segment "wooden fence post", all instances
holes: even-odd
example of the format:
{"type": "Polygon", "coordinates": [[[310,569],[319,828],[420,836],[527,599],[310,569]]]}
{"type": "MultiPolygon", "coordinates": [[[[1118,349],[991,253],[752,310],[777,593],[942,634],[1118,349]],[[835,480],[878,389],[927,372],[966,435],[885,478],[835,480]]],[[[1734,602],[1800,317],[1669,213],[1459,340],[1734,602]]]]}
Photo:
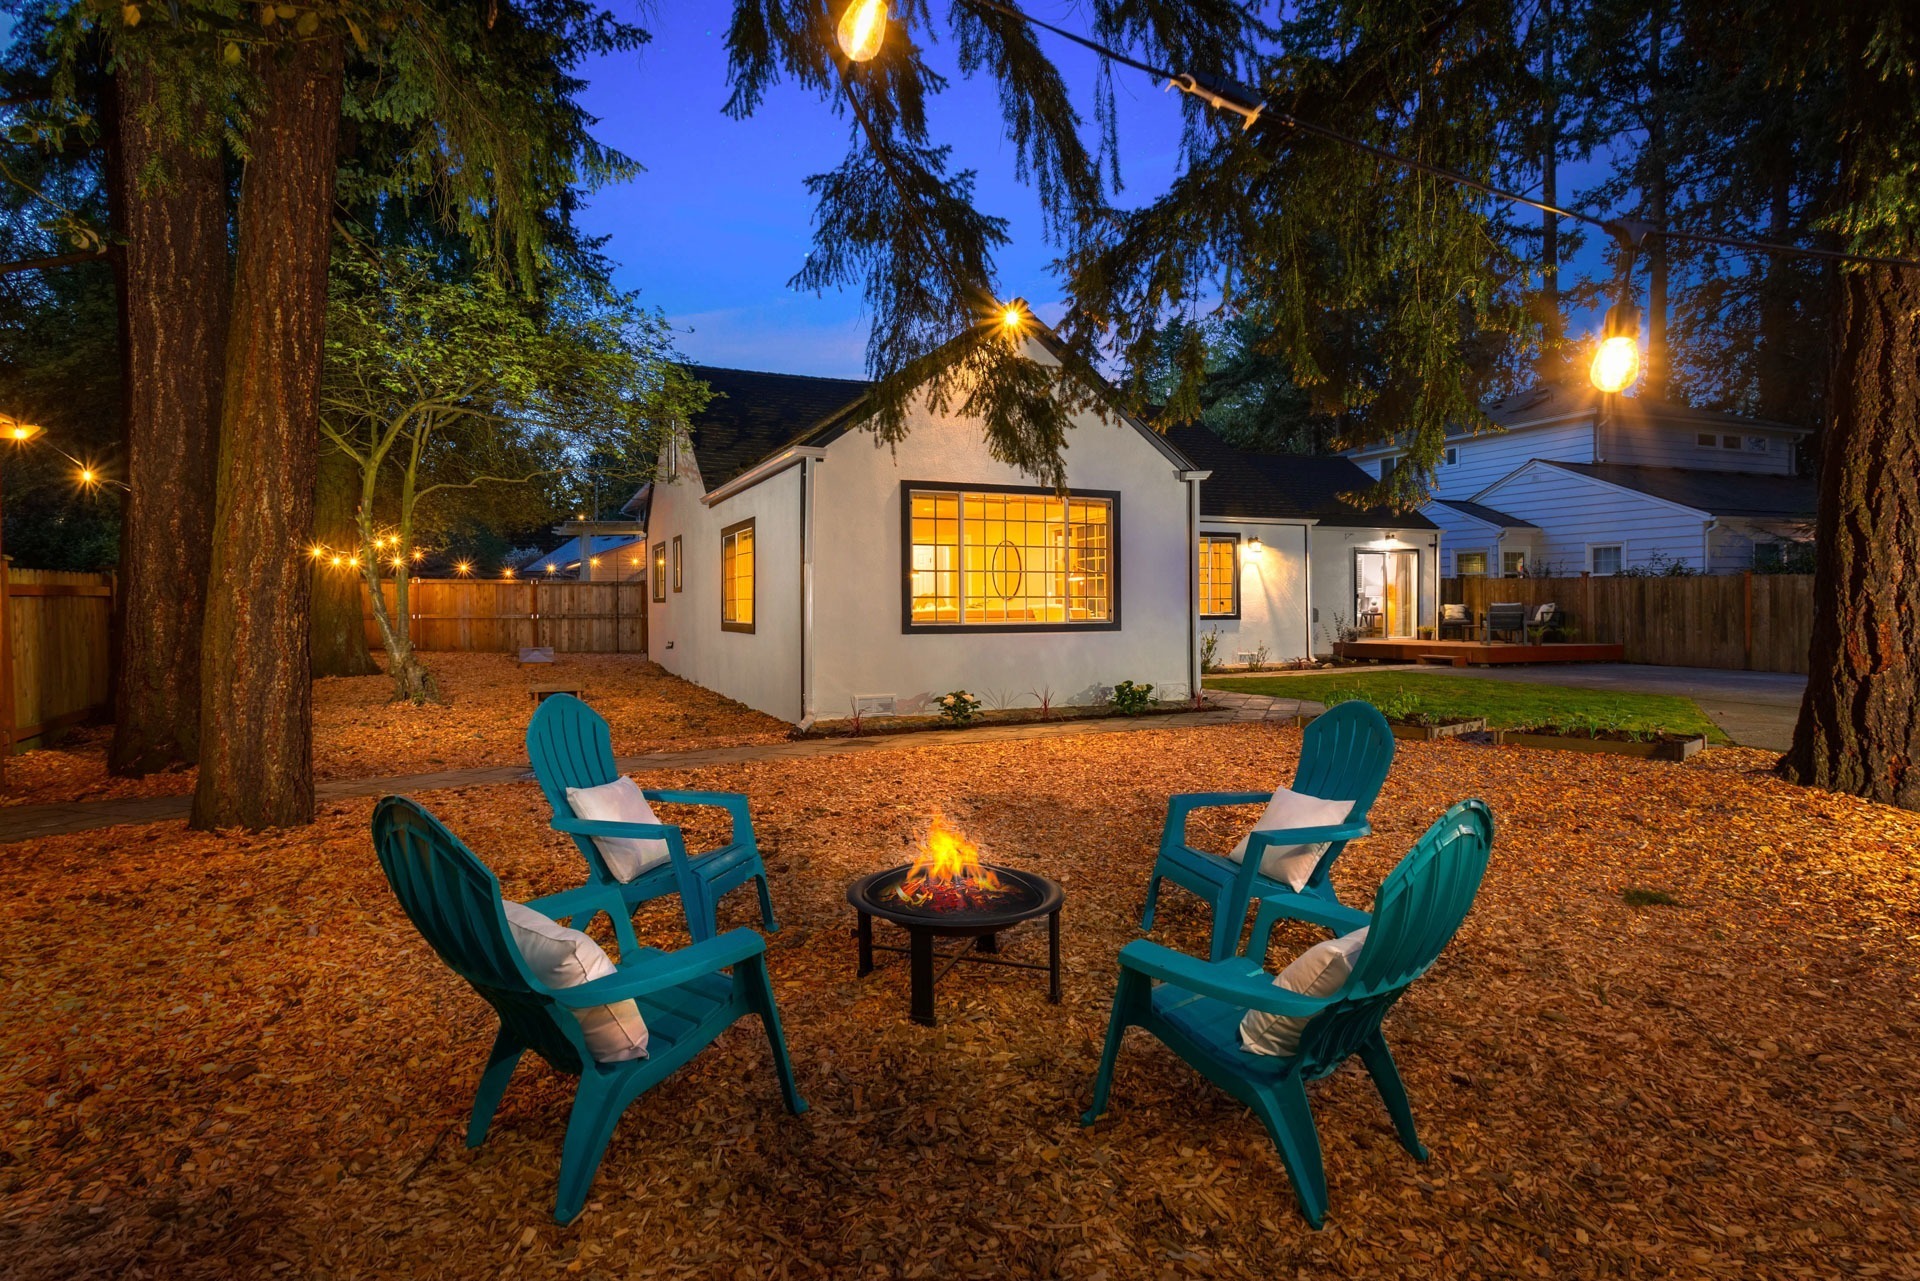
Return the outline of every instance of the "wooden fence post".
{"type": "Polygon", "coordinates": [[[1743,651],[1743,667],[1747,670],[1751,670],[1753,665],[1753,614],[1754,610],[1753,591],[1753,572],[1749,569],[1742,572],[1743,587],[1744,644],[1743,651]]]}
{"type": "Polygon", "coordinates": [[[6,760],[13,752],[16,709],[14,690],[14,633],[10,595],[11,560],[0,553],[0,786],[4,785],[6,773],[6,760]]]}

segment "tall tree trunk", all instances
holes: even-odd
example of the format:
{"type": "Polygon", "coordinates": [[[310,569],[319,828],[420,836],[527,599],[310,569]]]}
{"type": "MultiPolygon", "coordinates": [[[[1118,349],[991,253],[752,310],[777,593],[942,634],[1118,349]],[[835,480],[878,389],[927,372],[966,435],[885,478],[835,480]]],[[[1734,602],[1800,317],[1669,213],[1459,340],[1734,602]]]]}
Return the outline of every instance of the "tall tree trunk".
{"type": "MultiPolygon", "coordinates": [[[[312,673],[315,677],[378,675],[366,641],[359,574],[323,559],[312,562],[312,607],[310,629],[312,673]]],[[[359,488],[358,470],[347,456],[327,449],[319,459],[314,526],[314,543],[340,552],[354,547],[359,539],[354,516],[359,488]]]]}
{"type": "Polygon", "coordinates": [[[1875,267],[1841,273],[1834,328],[1834,354],[1822,448],[1810,676],[1790,752],[1780,761],[1780,772],[1792,781],[1920,810],[1920,381],[1920,273],[1875,267]]]}
{"type": "Polygon", "coordinates": [[[125,433],[131,489],[123,510],[120,566],[124,587],[110,767],[115,773],[139,775],[195,760],[199,740],[201,627],[212,542],[213,502],[229,286],[227,179],[220,154],[200,155],[170,136],[158,102],[159,69],[133,56],[122,60],[117,76],[113,197],[126,240],[121,274],[125,433]]]}
{"type": "Polygon", "coordinates": [[[317,416],[343,67],[341,42],[332,38],[260,45],[253,56],[261,94],[248,139],[251,155],[242,187],[220,448],[214,542],[203,644],[200,772],[191,821],[196,828],[280,826],[310,822],[313,815],[308,547],[311,535],[318,439],[317,416]]]}

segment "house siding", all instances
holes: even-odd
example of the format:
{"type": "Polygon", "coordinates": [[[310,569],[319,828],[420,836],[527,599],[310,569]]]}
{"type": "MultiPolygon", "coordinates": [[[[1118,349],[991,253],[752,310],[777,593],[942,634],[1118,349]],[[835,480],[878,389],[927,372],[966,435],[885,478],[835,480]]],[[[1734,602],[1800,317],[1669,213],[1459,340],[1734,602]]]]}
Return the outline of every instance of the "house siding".
{"type": "Polygon", "coordinates": [[[1439,547],[1443,536],[1438,530],[1398,531],[1320,525],[1312,528],[1309,567],[1314,623],[1311,641],[1315,654],[1331,654],[1341,626],[1354,624],[1356,608],[1354,551],[1384,549],[1417,550],[1420,556],[1416,627],[1433,625],[1437,612],[1439,547]],[[1388,533],[1402,533],[1399,539],[1388,539],[1388,533]]]}
{"type": "Polygon", "coordinates": [[[1268,662],[1286,662],[1307,657],[1311,643],[1308,609],[1307,526],[1303,523],[1216,520],[1202,516],[1200,534],[1231,534],[1239,536],[1240,618],[1200,618],[1197,632],[1217,631],[1219,638],[1215,660],[1220,666],[1233,664],[1265,644],[1268,662]],[[1262,554],[1254,557],[1245,550],[1252,539],[1262,542],[1262,554]]]}
{"type": "MultiPolygon", "coordinates": [[[[1446,444],[1457,451],[1458,462],[1434,469],[1432,496],[1466,500],[1532,459],[1580,462],[1595,462],[1595,439],[1592,419],[1584,415],[1575,420],[1554,422],[1479,435],[1451,438],[1446,444]]],[[[1369,451],[1354,455],[1368,475],[1379,478],[1383,458],[1369,451]]]]}
{"type": "Polygon", "coordinates": [[[1754,426],[1670,423],[1638,421],[1608,421],[1601,427],[1599,458],[1606,462],[1683,468],[1694,470],[1794,475],[1797,437],[1793,434],[1754,426]],[[1743,447],[1737,451],[1699,445],[1696,438],[1702,433],[1739,436],[1743,447]],[[1749,452],[1744,445],[1748,437],[1761,437],[1769,442],[1766,453],[1749,452]]]}
{"type": "Polygon", "coordinates": [[[907,482],[1032,487],[1034,479],[990,457],[980,422],[933,413],[922,397],[909,412],[908,434],[897,446],[884,446],[857,429],[835,441],[815,470],[815,565],[812,714],[822,718],[845,717],[858,696],[892,696],[900,713],[927,710],[940,694],[963,688],[994,704],[1031,707],[1049,689],[1055,704],[1098,702],[1121,679],[1151,682],[1158,697],[1183,698],[1189,694],[1194,612],[1190,485],[1179,479],[1176,464],[1131,426],[1088,413],[1076,420],[1065,453],[1069,488],[1119,492],[1118,575],[1120,627],[1108,630],[903,632],[902,622],[903,559],[901,506],[907,482]]]}
{"type": "Polygon", "coordinates": [[[1674,505],[1549,466],[1528,467],[1480,494],[1477,501],[1541,527],[1536,553],[1528,568],[1533,575],[1578,574],[1587,568],[1588,547],[1594,544],[1622,544],[1625,567],[1648,567],[1661,556],[1700,571],[1708,569],[1705,557],[1706,516],[1674,505]]]}
{"type": "Polygon", "coordinates": [[[801,590],[799,557],[800,471],[797,466],[708,507],[692,450],[680,449],[680,476],[656,485],[649,518],[648,545],[682,537],[682,591],[675,593],[669,581],[664,602],[649,600],[648,655],[669,671],[768,714],[791,721],[800,719],[801,678],[800,665],[801,590]],[[753,633],[722,630],[720,590],[721,530],[750,518],[755,522],[755,601],[753,633]]]}

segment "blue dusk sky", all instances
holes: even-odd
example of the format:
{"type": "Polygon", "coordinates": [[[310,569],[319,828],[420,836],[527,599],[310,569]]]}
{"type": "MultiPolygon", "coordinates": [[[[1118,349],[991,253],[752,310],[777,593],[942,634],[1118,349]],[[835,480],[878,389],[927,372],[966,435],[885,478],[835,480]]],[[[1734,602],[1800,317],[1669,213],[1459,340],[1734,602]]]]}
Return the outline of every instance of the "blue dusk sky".
{"type": "MultiPolygon", "coordinates": [[[[596,135],[647,167],[635,181],[596,193],[580,220],[586,231],[608,236],[607,253],[618,266],[617,280],[671,318],[682,354],[701,363],[829,376],[862,377],[868,322],[858,288],[817,295],[788,288],[811,246],[812,198],[803,186],[806,176],[835,168],[848,150],[850,125],[812,93],[790,86],[776,87],[752,118],[737,122],[722,112],[728,95],[724,37],[731,6],[721,0],[656,6],[640,19],[655,37],[640,53],[599,60],[588,69],[587,108],[602,119],[596,135]]],[[[954,47],[943,40],[928,49],[933,64],[949,73],[949,87],[930,107],[935,135],[953,148],[951,168],[976,170],[976,204],[1009,220],[1011,241],[996,257],[1000,292],[1028,299],[1042,319],[1057,318],[1059,290],[1049,267],[1058,250],[1043,238],[1037,197],[1014,177],[1014,153],[1003,138],[997,96],[989,79],[963,80],[953,70],[954,47]]],[[[1122,203],[1143,203],[1164,191],[1177,170],[1181,104],[1143,76],[1121,70],[1114,78],[1121,105],[1122,203]]],[[[1090,122],[1097,62],[1053,37],[1044,37],[1090,122]]],[[[1035,5],[1037,15],[1076,26],[1071,3],[1035,5]]]]}

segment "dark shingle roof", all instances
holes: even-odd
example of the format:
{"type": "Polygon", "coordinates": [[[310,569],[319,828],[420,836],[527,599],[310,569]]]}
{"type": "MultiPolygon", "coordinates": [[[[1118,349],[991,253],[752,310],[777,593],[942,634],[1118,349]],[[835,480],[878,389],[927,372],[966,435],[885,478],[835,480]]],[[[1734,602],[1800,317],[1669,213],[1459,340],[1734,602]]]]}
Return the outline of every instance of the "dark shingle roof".
{"type": "Polygon", "coordinates": [[[785,445],[793,443],[818,424],[845,409],[865,395],[870,385],[862,380],[837,379],[690,365],[687,372],[708,384],[718,394],[690,423],[692,442],[704,485],[709,492],[730,482],[785,445]]]}
{"type": "Polygon", "coordinates": [[[1549,462],[1551,466],[1705,512],[1714,516],[1813,519],[1817,506],[1816,484],[1809,477],[1759,474],[1606,463],[1549,462]]]}
{"type": "Polygon", "coordinates": [[[1283,519],[1313,518],[1326,525],[1352,527],[1438,528],[1427,518],[1414,510],[1398,510],[1383,504],[1362,508],[1345,501],[1341,495],[1366,491],[1375,481],[1351,460],[1339,455],[1276,454],[1255,453],[1232,446],[1204,426],[1195,424],[1170,428],[1166,437],[1199,467],[1213,474],[1201,483],[1201,516],[1216,519],[1252,518],[1283,519]]]}
{"type": "Polygon", "coordinates": [[[1439,503],[1460,513],[1498,528],[1538,528],[1534,524],[1482,504],[1464,500],[1435,499],[1439,503]]]}

